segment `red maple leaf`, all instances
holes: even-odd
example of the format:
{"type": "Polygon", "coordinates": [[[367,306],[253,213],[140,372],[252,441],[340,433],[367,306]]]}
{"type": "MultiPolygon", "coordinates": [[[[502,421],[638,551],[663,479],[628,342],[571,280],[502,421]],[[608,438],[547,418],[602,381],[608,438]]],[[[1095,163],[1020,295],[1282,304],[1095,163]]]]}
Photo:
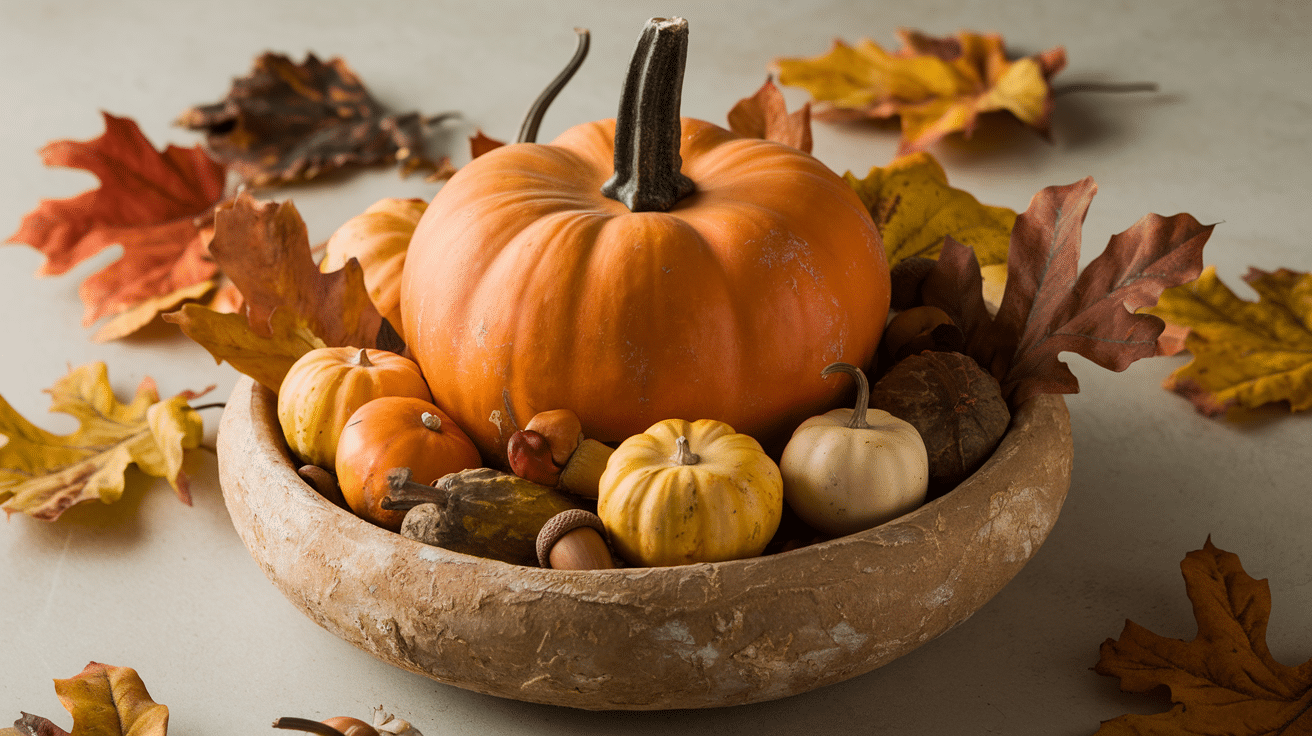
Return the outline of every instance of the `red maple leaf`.
{"type": "Polygon", "coordinates": [[[208,254],[204,236],[213,208],[223,197],[226,170],[197,147],[186,149],[171,145],[158,152],[132,120],[103,113],[107,131],[99,138],[85,142],[62,140],[50,143],[40,151],[45,164],[88,170],[100,180],[101,187],[64,200],[44,200],[24,218],[18,230],[6,242],[29,244],[47,256],[37,275],[60,275],[111,245],[122,245],[123,256],[85,280],[78,291],[85,305],[84,326],[200,284],[214,277],[218,268],[208,254]]]}

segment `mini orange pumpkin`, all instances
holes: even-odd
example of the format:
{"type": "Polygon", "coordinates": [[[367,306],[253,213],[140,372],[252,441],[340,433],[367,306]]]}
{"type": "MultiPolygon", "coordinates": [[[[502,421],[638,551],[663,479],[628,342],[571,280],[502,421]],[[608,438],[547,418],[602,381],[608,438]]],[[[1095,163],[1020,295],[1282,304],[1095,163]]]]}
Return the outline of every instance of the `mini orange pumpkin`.
{"type": "Polygon", "coordinates": [[[406,512],[382,508],[381,503],[389,492],[387,473],[396,467],[409,467],[415,482],[428,485],[447,474],[482,465],[480,457],[471,440],[444,412],[428,401],[410,397],[382,397],[364,404],[351,415],[340,435],[336,456],[336,471],[341,492],[351,510],[368,521],[393,531],[400,529],[406,512]]]}
{"type": "Polygon", "coordinates": [[[833,405],[842,389],[817,377],[814,364],[841,361],[867,366],[874,355],[889,306],[889,276],[881,239],[866,209],[845,181],[808,154],[778,143],[743,138],[705,121],[679,117],[680,88],[687,41],[686,21],[652,19],[639,43],[617,118],[575,126],[548,145],[518,142],[481,155],[454,175],[431,202],[410,243],[402,281],[403,333],[439,404],[468,431],[487,460],[504,457],[506,441],[515,428],[502,404],[508,394],[516,417],[564,406],[577,412],[586,437],[618,442],[669,416],[716,418],[765,441],[780,440],[800,421],[833,405]]]}
{"type": "Polygon", "coordinates": [[[301,461],[327,469],[333,469],[341,430],[355,410],[369,401],[384,396],[410,396],[427,399],[432,398],[417,365],[407,358],[387,351],[349,347],[326,347],[312,350],[300,357],[288,371],[279,389],[277,407],[278,419],[289,447],[301,461]]]}

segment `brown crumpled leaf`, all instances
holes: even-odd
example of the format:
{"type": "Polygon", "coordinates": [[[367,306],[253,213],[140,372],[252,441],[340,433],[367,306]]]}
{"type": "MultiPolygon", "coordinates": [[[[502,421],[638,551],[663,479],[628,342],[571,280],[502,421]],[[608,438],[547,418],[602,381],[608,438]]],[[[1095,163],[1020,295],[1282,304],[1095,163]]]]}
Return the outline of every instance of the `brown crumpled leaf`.
{"type": "Polygon", "coordinates": [[[449,159],[433,160],[424,155],[424,128],[451,115],[447,114],[426,118],[415,112],[390,114],[376,101],[350,67],[339,57],[322,63],[312,52],[301,65],[282,54],[267,52],[256,58],[249,76],[235,79],[227,97],[218,103],[196,106],[184,112],[176,122],[183,127],[204,132],[210,151],[252,186],[304,181],[349,165],[367,165],[399,161],[405,174],[418,170],[437,172],[449,168],[449,159]]]}
{"type": "Polygon", "coordinates": [[[49,389],[52,399],[51,411],[73,415],[81,426],[69,435],[55,435],[31,424],[0,397],[0,499],[6,515],[23,513],[40,520],[53,521],[72,505],[88,501],[115,502],[121,497],[125,485],[124,470],[132,463],[149,475],[166,478],[184,503],[191,504],[188,478],[182,469],[184,450],[199,447],[203,433],[202,419],[188,402],[211,390],[212,386],[199,393],[186,391],[162,402],[153,379],[143,378],[132,401],[126,405],[116,400],[104,362],[94,362],[72,370],[49,389]]]}
{"type": "Polygon", "coordinates": [[[1188,398],[1199,411],[1210,416],[1222,415],[1232,408],[1255,408],[1269,403],[1286,401],[1292,411],[1312,410],[1312,273],[1281,269],[1271,273],[1253,268],[1243,279],[1260,295],[1256,303],[1239,298],[1217,276],[1214,267],[1208,267],[1196,281],[1167,290],[1150,312],[1185,332],[1183,347],[1194,355],[1189,363],[1174,371],[1165,381],[1165,387],[1188,398]]]}
{"type": "Polygon", "coordinates": [[[1242,736],[1312,734],[1312,658],[1297,667],[1288,667],[1273,659],[1266,643],[1266,631],[1272,607],[1268,582],[1251,578],[1244,570],[1237,555],[1216,548],[1209,537],[1203,549],[1190,552],[1180,565],[1199,630],[1191,642],[1162,637],[1128,620],[1119,639],[1108,639],[1102,644],[1095,672],[1119,678],[1122,691],[1142,693],[1166,686],[1175,705],[1169,712],[1146,715],[1124,715],[1103,723],[1097,736],[1127,736],[1152,734],[1156,736],[1197,736],[1219,734],[1242,736]]]}
{"type": "Polygon", "coordinates": [[[224,198],[225,168],[198,147],[184,149],[171,145],[158,152],[132,120],[104,113],[105,134],[89,142],[62,140],[50,143],[40,151],[46,165],[85,169],[100,179],[100,187],[68,199],[44,201],[24,218],[18,230],[6,242],[29,244],[47,256],[37,275],[61,275],[111,245],[122,245],[122,257],[86,279],[79,289],[85,308],[83,324],[88,326],[109,316],[92,339],[103,342],[130,334],[151,321],[155,315],[189,299],[200,299],[213,288],[217,267],[206,251],[213,208],[224,198]]]}
{"type": "Polygon", "coordinates": [[[76,677],[54,680],[56,693],[64,707],[72,714],[74,722],[71,735],[48,719],[25,713],[15,723],[13,729],[0,730],[0,736],[6,736],[11,733],[21,736],[166,736],[169,714],[168,707],[154,702],[136,671],[127,667],[117,667],[91,662],[76,677]]]}
{"type": "Polygon", "coordinates": [[[810,122],[811,106],[809,101],[793,113],[788,113],[783,95],[774,83],[773,78],[768,76],[764,84],[751,96],[738,101],[729,112],[727,118],[730,130],[745,137],[776,141],[811,154],[813,142],[810,122]]]}
{"type": "Polygon", "coordinates": [[[900,154],[924,149],[954,131],[970,136],[983,113],[1008,112],[1047,138],[1053,106],[1050,79],[1066,65],[1065,50],[1059,46],[1031,57],[1009,60],[1001,35],[962,31],[955,37],[932,37],[915,30],[902,29],[898,32],[904,48],[893,54],[866,38],[853,48],[839,39],[828,53],[812,58],[783,58],[776,60],[781,84],[804,87],[820,105],[814,115],[824,120],[845,120],[901,118],[902,131],[900,154]]]}
{"type": "Polygon", "coordinates": [[[507,145],[504,141],[499,140],[486,135],[481,129],[477,129],[474,136],[469,137],[471,155],[471,159],[476,158],[494,149],[507,145]]]}
{"type": "Polygon", "coordinates": [[[351,258],[343,269],[323,274],[314,262],[304,223],[292,203],[258,203],[247,193],[241,193],[230,208],[218,213],[211,253],[243,297],[242,316],[224,315],[199,305],[188,305],[163,317],[179,325],[187,335],[207,349],[218,362],[225,361],[275,391],[292,362],[311,348],[326,345],[400,350],[400,339],[370,300],[359,261],[351,258]]]}
{"type": "Polygon", "coordinates": [[[1091,177],[1071,185],[1047,188],[1036,194],[1027,210],[1017,217],[1009,245],[1006,287],[995,319],[989,315],[981,295],[980,266],[972,250],[948,238],[921,291],[925,303],[945,310],[966,335],[966,351],[998,379],[1012,408],[1039,393],[1077,393],[1078,381],[1058,355],[1064,351],[1075,352],[1110,370],[1122,371],[1136,360],[1159,354],[1158,339],[1166,326],[1160,318],[1136,311],[1153,305],[1163,290],[1195,279],[1202,270],[1201,250],[1213,230],[1186,213],[1170,217],[1148,214],[1131,228],[1113,237],[1104,251],[1079,273],[1081,228],[1096,187],[1091,177]]]}

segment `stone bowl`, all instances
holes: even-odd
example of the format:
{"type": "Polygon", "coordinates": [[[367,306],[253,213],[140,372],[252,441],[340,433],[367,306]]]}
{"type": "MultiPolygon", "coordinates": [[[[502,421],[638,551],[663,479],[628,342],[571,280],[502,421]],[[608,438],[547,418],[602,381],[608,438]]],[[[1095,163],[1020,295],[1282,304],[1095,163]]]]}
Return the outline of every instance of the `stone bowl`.
{"type": "Polygon", "coordinates": [[[366,523],[324,499],[299,478],[279,430],[274,393],[243,377],[226,405],[218,436],[218,459],[224,499],[236,530],[265,574],[298,609],[325,629],[385,662],[454,686],[513,699],[587,709],[663,709],[732,706],[794,695],[863,674],[906,654],[967,619],[998,592],[1035,555],[1057,518],[1070,483],[1072,456],[1069,416],[1060,396],[1041,396],[1020,407],[1000,447],[981,469],[952,492],[875,529],[778,554],[722,563],[599,571],[560,571],[512,565],[427,546],[366,523]]]}

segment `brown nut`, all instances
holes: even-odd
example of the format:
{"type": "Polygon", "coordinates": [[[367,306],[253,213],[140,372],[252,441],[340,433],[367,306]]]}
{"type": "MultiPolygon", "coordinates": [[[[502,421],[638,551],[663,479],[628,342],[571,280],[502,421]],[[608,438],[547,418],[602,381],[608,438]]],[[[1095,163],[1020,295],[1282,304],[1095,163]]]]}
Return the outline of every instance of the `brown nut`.
{"type": "Polygon", "coordinates": [[[570,509],[555,515],[543,526],[537,537],[537,552],[539,563],[543,568],[576,570],[611,569],[617,567],[606,540],[606,530],[600,518],[594,514],[582,509],[570,509]]]}
{"type": "Polygon", "coordinates": [[[536,432],[544,437],[549,445],[553,462],[558,466],[564,466],[583,438],[581,423],[574,411],[567,409],[557,409],[537,413],[523,429],[536,432]]]}
{"type": "Polygon", "coordinates": [[[512,472],[519,477],[548,486],[556,486],[560,479],[561,467],[554,462],[549,442],[542,434],[525,428],[512,434],[507,444],[507,455],[512,472]]]}

